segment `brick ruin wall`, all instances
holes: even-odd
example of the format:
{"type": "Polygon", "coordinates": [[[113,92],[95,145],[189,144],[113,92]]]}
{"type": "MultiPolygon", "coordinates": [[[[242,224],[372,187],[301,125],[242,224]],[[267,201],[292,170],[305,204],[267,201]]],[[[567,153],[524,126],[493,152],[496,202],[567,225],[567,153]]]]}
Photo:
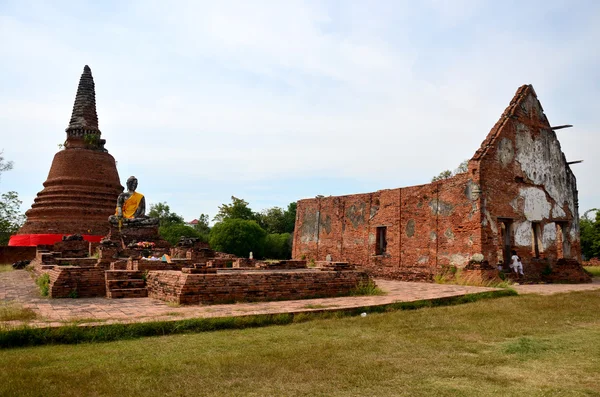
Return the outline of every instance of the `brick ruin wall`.
{"type": "Polygon", "coordinates": [[[50,278],[49,297],[54,298],[79,297],[97,297],[106,296],[105,273],[104,269],[95,267],[55,266],[47,272],[50,278]]]}
{"type": "Polygon", "coordinates": [[[363,266],[373,276],[407,280],[429,280],[445,266],[464,267],[474,253],[481,253],[492,266],[505,260],[515,248],[524,263],[525,270],[539,272],[532,259],[545,259],[550,267],[560,258],[580,260],[577,190],[575,177],[566,161],[555,133],[552,129],[531,86],[522,86],[468,164],[467,172],[445,180],[425,185],[380,191],[372,193],[299,200],[298,205],[293,250],[293,259],[324,260],[329,256],[334,261],[344,261],[363,266]],[[385,228],[387,244],[384,255],[378,253],[378,228],[385,228]]]}
{"type": "Polygon", "coordinates": [[[556,133],[552,129],[531,86],[522,86],[512,102],[473,158],[480,161],[480,178],[482,182],[482,242],[484,255],[490,263],[506,262],[511,248],[516,250],[523,261],[525,271],[537,271],[534,262],[537,244],[537,258],[551,265],[561,258],[581,260],[581,250],[579,238],[578,205],[576,180],[562,152],[556,133]]]}
{"type": "Polygon", "coordinates": [[[296,229],[294,236],[293,258],[322,261],[329,257],[334,261],[347,262],[363,266],[369,273],[381,277],[409,280],[431,280],[433,275],[443,266],[455,265],[463,268],[474,253],[480,252],[480,218],[477,192],[477,185],[468,174],[461,174],[447,180],[426,185],[380,191],[372,193],[302,200],[298,202],[296,229]],[[383,254],[378,254],[378,228],[384,228],[387,245],[383,254]]]}
{"type": "Polygon", "coordinates": [[[197,304],[230,303],[240,301],[257,301],[299,299],[315,297],[326,297],[346,295],[360,283],[368,282],[369,277],[365,272],[349,271],[272,272],[213,274],[189,274],[172,271],[150,271],[147,277],[148,297],[181,304],[197,304]]]}
{"type": "Polygon", "coordinates": [[[8,246],[0,246],[0,264],[10,264],[14,263],[18,261],[29,260],[33,260],[36,256],[36,247],[30,247],[8,246]]]}

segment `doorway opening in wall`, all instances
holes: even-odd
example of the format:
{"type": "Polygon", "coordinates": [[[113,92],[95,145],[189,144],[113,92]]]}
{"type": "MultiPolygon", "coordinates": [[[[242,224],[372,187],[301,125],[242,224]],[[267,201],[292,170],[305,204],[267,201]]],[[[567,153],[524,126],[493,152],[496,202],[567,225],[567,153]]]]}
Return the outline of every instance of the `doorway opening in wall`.
{"type": "Polygon", "coordinates": [[[383,226],[381,226],[376,228],[376,255],[382,255],[386,252],[387,244],[386,234],[387,232],[387,227],[383,226]]]}
{"type": "Polygon", "coordinates": [[[505,266],[509,264],[511,256],[512,238],[512,219],[504,218],[498,218],[498,222],[500,223],[501,234],[502,258],[500,258],[505,266]]]}
{"type": "Polygon", "coordinates": [[[540,253],[543,252],[541,238],[541,232],[540,223],[538,222],[532,222],[532,253],[536,259],[540,257],[540,253]]]}
{"type": "Polygon", "coordinates": [[[556,231],[557,239],[556,237],[557,255],[557,259],[564,258],[570,255],[570,250],[568,244],[567,232],[568,226],[568,222],[564,221],[556,221],[556,231]]]}

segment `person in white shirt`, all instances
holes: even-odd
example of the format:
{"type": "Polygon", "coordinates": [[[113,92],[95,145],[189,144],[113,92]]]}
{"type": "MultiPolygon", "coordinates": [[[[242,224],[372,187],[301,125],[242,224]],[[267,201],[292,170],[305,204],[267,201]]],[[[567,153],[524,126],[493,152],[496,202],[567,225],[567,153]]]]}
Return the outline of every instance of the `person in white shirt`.
{"type": "Polygon", "coordinates": [[[523,276],[524,275],[523,270],[523,265],[521,261],[521,259],[517,254],[515,250],[512,250],[512,254],[511,261],[512,259],[511,267],[517,275],[523,276]]]}

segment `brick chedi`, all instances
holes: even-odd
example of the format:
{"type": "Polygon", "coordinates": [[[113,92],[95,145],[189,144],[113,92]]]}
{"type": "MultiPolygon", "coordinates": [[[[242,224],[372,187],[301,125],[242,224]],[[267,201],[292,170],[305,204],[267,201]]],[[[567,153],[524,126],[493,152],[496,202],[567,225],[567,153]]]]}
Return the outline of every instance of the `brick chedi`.
{"type": "Polygon", "coordinates": [[[51,244],[62,239],[63,235],[82,234],[86,240],[97,241],[109,231],[109,224],[107,218],[115,212],[115,205],[118,195],[123,191],[114,159],[104,147],[105,140],[101,139],[101,132],[98,127],[95,99],[95,87],[90,68],[86,65],[80,79],[70,122],[66,130],[67,136],[64,148],[55,155],[43,190],[39,192],[30,210],[26,212],[27,220],[17,234],[11,238],[9,245],[28,245],[51,244]]]}

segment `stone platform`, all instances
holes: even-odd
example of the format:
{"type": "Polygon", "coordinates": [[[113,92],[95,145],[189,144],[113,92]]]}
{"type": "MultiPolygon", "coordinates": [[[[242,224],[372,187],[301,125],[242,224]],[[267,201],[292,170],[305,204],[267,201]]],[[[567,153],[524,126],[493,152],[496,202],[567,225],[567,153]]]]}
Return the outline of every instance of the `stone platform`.
{"type": "MultiPolygon", "coordinates": [[[[11,301],[32,309],[38,314],[38,318],[27,324],[34,327],[55,327],[69,324],[92,325],[176,320],[190,318],[208,318],[253,315],[258,314],[294,313],[320,311],[331,311],[361,307],[384,305],[397,302],[407,302],[457,296],[495,290],[491,288],[441,284],[417,283],[374,279],[379,286],[387,295],[312,299],[285,301],[211,305],[174,306],[162,301],[147,298],[117,299],[95,298],[65,299],[49,299],[41,297],[29,273],[23,270],[0,273],[0,302],[5,303],[11,301]]],[[[600,290],[600,279],[596,278],[591,284],[545,284],[526,286],[514,286],[519,293],[551,294],[578,291],[600,290]]],[[[18,323],[5,322],[4,325],[18,326],[18,323]]]]}

